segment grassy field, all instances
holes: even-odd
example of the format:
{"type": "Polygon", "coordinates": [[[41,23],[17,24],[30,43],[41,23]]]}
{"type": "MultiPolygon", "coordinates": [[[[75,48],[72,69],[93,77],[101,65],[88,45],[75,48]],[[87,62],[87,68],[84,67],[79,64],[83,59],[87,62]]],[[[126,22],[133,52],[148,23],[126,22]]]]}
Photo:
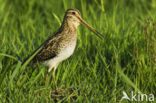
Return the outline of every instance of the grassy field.
{"type": "MultiPolygon", "coordinates": [[[[106,37],[102,40],[97,37],[89,30],[83,26],[78,27],[78,37],[77,46],[73,55],[68,59],[62,62],[58,67],[56,73],[57,86],[64,89],[72,87],[74,88],[73,93],[77,95],[77,99],[72,99],[70,93],[65,95],[63,98],[58,100],[58,102],[95,103],[131,103],[132,101],[125,100],[121,101],[123,90],[130,96],[132,91],[135,93],[141,92],[148,95],[152,93],[156,96],[156,0],[69,0],[21,0],[0,0],[0,103],[49,103],[54,101],[50,96],[50,92],[54,89],[53,82],[51,78],[51,73],[48,74],[48,69],[40,64],[35,67],[29,66],[21,66],[21,63],[15,55],[19,55],[21,59],[25,58],[60,27],[65,11],[69,8],[77,8],[81,13],[83,19],[89,24],[94,27],[106,37]]],[[[145,103],[145,100],[140,103],[145,103]]]]}

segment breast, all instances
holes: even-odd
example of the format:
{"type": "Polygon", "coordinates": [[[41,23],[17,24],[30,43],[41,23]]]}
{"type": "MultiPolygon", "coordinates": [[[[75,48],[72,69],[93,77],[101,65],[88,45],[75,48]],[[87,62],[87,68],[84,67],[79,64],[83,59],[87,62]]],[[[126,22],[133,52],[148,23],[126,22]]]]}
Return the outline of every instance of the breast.
{"type": "Polygon", "coordinates": [[[59,63],[68,58],[72,55],[75,49],[76,45],[76,41],[72,41],[74,42],[70,43],[70,45],[66,46],[66,47],[61,49],[57,56],[51,59],[44,62],[42,63],[50,68],[49,69],[48,71],[50,72],[52,68],[56,69],[56,67],[57,67],[59,63]]]}
{"type": "Polygon", "coordinates": [[[57,57],[58,57],[59,61],[65,60],[66,59],[72,55],[75,49],[76,45],[76,41],[72,41],[74,42],[69,45],[65,47],[67,48],[63,48],[60,52],[57,57]]]}
{"type": "Polygon", "coordinates": [[[77,37],[76,32],[72,32],[74,33],[70,33],[70,36],[69,34],[67,35],[63,34],[63,36],[61,36],[61,37],[58,44],[58,52],[56,56],[55,57],[48,60],[42,63],[50,68],[49,69],[48,71],[51,71],[52,68],[56,69],[59,63],[68,58],[72,55],[75,49],[76,45],[77,37]]]}
{"type": "MultiPolygon", "coordinates": [[[[74,33],[70,33],[70,36],[69,33],[66,37],[65,39],[64,37],[64,39],[60,45],[61,48],[62,46],[62,48],[58,54],[57,58],[58,56],[59,58],[58,59],[61,61],[66,59],[72,55],[74,51],[76,46],[77,36],[76,32],[72,32],[74,33]]],[[[70,30],[69,32],[71,32],[70,30]]]]}

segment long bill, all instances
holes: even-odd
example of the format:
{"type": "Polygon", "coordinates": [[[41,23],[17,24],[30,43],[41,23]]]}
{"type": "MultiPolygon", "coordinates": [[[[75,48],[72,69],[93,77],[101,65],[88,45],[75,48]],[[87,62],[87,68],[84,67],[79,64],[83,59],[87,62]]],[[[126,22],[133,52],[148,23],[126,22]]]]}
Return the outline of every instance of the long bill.
{"type": "Polygon", "coordinates": [[[87,27],[93,32],[100,38],[101,38],[101,39],[105,37],[94,28],[92,27],[88,24],[81,18],[78,19],[82,22],[80,23],[87,27]]]}

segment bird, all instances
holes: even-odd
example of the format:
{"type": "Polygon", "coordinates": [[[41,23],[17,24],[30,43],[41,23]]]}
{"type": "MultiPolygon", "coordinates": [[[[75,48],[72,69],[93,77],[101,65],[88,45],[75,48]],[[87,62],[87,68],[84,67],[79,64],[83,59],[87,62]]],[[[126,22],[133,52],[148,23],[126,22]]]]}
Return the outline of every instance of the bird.
{"type": "Polygon", "coordinates": [[[55,78],[55,72],[59,64],[63,61],[70,57],[73,53],[75,49],[77,42],[77,27],[82,24],[83,25],[87,27],[93,32],[100,38],[104,38],[104,36],[98,32],[95,28],[92,27],[83,20],[79,11],[79,10],[72,8],[68,9],[67,9],[64,16],[63,21],[59,29],[44,42],[33,52],[27,57],[23,60],[22,65],[31,57],[32,57],[30,61],[29,60],[29,65],[30,63],[33,64],[40,63],[48,67],[48,72],[52,72],[53,84],[54,82],[55,90],[57,91],[58,89],[55,78]]]}

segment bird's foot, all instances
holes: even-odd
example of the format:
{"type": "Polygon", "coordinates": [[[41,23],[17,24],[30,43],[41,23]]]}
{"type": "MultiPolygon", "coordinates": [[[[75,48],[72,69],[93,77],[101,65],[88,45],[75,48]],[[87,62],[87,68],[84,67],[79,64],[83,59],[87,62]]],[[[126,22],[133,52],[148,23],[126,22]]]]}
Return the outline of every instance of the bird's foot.
{"type": "Polygon", "coordinates": [[[62,89],[58,89],[54,91],[51,92],[51,98],[55,100],[58,99],[56,100],[61,99],[63,98],[67,96],[65,95],[70,95],[70,97],[76,99],[77,97],[77,96],[74,92],[74,88],[70,87],[72,88],[62,89]]]}

